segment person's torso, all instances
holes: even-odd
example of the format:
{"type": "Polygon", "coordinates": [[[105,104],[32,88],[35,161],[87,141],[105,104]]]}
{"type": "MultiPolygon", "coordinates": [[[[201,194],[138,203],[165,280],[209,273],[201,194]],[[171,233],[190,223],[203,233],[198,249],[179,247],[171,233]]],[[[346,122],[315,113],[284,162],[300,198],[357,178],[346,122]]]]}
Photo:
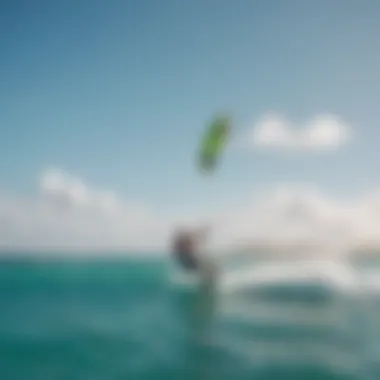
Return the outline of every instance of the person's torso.
{"type": "Polygon", "coordinates": [[[173,246],[173,252],[178,261],[187,269],[198,269],[198,261],[196,256],[195,247],[193,240],[191,236],[183,235],[179,235],[175,240],[173,246]]]}

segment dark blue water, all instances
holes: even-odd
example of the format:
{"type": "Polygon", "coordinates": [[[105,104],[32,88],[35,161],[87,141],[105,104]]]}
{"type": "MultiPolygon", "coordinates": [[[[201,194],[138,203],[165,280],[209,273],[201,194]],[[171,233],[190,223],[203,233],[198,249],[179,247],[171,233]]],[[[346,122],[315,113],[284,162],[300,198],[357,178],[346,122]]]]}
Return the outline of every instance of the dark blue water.
{"type": "Polygon", "coordinates": [[[275,280],[264,285],[249,286],[224,294],[215,295],[173,286],[169,284],[165,263],[158,260],[117,259],[108,261],[99,259],[88,261],[70,260],[1,262],[0,267],[0,379],[52,380],[57,379],[105,380],[118,379],[293,379],[380,379],[380,305],[373,280],[370,286],[353,286],[343,291],[339,287],[315,282],[297,284],[275,280]]]}

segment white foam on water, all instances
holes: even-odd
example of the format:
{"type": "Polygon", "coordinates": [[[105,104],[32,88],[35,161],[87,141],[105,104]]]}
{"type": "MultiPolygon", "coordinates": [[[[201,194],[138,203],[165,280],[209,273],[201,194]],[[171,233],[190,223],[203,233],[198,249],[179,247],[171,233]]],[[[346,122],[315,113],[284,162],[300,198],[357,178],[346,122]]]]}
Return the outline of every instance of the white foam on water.
{"type": "Polygon", "coordinates": [[[364,293],[372,294],[375,295],[379,294],[380,296],[380,269],[371,269],[367,270],[361,271],[357,274],[358,283],[360,284],[360,290],[364,293]]]}
{"type": "Polygon", "coordinates": [[[180,266],[173,262],[171,262],[168,268],[168,277],[169,283],[173,286],[178,289],[182,289],[193,290],[198,289],[201,283],[201,277],[199,273],[195,272],[185,272],[180,266]]]}
{"type": "Polygon", "coordinates": [[[249,288],[274,284],[296,284],[300,285],[308,283],[317,283],[324,284],[338,290],[349,290],[355,287],[357,280],[354,272],[348,264],[331,261],[308,261],[268,263],[257,264],[240,269],[229,270],[225,270],[221,277],[219,289],[223,293],[227,293],[249,288]]]}
{"type": "MultiPolygon", "coordinates": [[[[302,285],[317,284],[326,287],[335,293],[351,295],[370,294],[375,296],[380,294],[380,268],[372,268],[364,270],[356,267],[345,261],[331,260],[309,260],[304,260],[278,261],[249,264],[245,263],[244,267],[231,269],[227,266],[220,270],[217,285],[217,290],[221,295],[234,293],[244,290],[257,288],[274,285],[302,285]]],[[[172,285],[180,288],[197,289],[202,281],[200,274],[194,273],[187,273],[174,263],[171,263],[169,273],[169,280],[172,285]]]]}

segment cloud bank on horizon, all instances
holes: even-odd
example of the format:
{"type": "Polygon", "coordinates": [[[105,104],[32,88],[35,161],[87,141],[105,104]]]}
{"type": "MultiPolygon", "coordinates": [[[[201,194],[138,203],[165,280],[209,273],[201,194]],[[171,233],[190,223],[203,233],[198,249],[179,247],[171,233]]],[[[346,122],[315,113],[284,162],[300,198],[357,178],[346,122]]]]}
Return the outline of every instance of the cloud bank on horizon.
{"type": "Polygon", "coordinates": [[[38,192],[33,196],[26,198],[17,198],[6,196],[0,197],[0,245],[4,250],[11,249],[33,250],[37,249],[117,249],[122,248],[137,249],[141,248],[152,249],[163,244],[165,233],[169,229],[164,225],[162,217],[156,215],[145,205],[137,201],[130,202],[119,198],[110,191],[99,191],[90,187],[82,180],[57,169],[49,169],[44,172],[40,178],[38,192]]]}

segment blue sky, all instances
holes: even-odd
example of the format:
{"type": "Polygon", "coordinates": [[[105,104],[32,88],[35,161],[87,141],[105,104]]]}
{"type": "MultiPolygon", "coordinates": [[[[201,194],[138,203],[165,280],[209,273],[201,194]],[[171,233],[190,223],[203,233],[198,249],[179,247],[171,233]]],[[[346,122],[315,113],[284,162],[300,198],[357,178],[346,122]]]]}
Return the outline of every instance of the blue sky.
{"type": "Polygon", "coordinates": [[[375,0],[349,1],[345,0],[231,1],[224,0],[162,1],[70,0],[62,2],[34,1],[2,1],[0,5],[0,132],[0,187],[7,192],[26,194],[35,191],[37,177],[45,168],[56,167],[83,178],[94,186],[110,188],[127,198],[146,200],[159,208],[174,207],[179,204],[191,206],[237,199],[257,186],[292,181],[312,181],[332,192],[360,191],[374,186],[380,179],[378,167],[380,134],[378,103],[380,89],[379,2],[375,0]],[[250,128],[256,120],[268,112],[284,114],[297,125],[318,114],[330,113],[338,115],[351,125],[355,133],[350,145],[330,154],[303,154],[266,153],[236,149],[228,151],[220,168],[212,180],[203,180],[194,168],[195,148],[206,123],[216,111],[230,110],[240,131],[250,128]]]}

